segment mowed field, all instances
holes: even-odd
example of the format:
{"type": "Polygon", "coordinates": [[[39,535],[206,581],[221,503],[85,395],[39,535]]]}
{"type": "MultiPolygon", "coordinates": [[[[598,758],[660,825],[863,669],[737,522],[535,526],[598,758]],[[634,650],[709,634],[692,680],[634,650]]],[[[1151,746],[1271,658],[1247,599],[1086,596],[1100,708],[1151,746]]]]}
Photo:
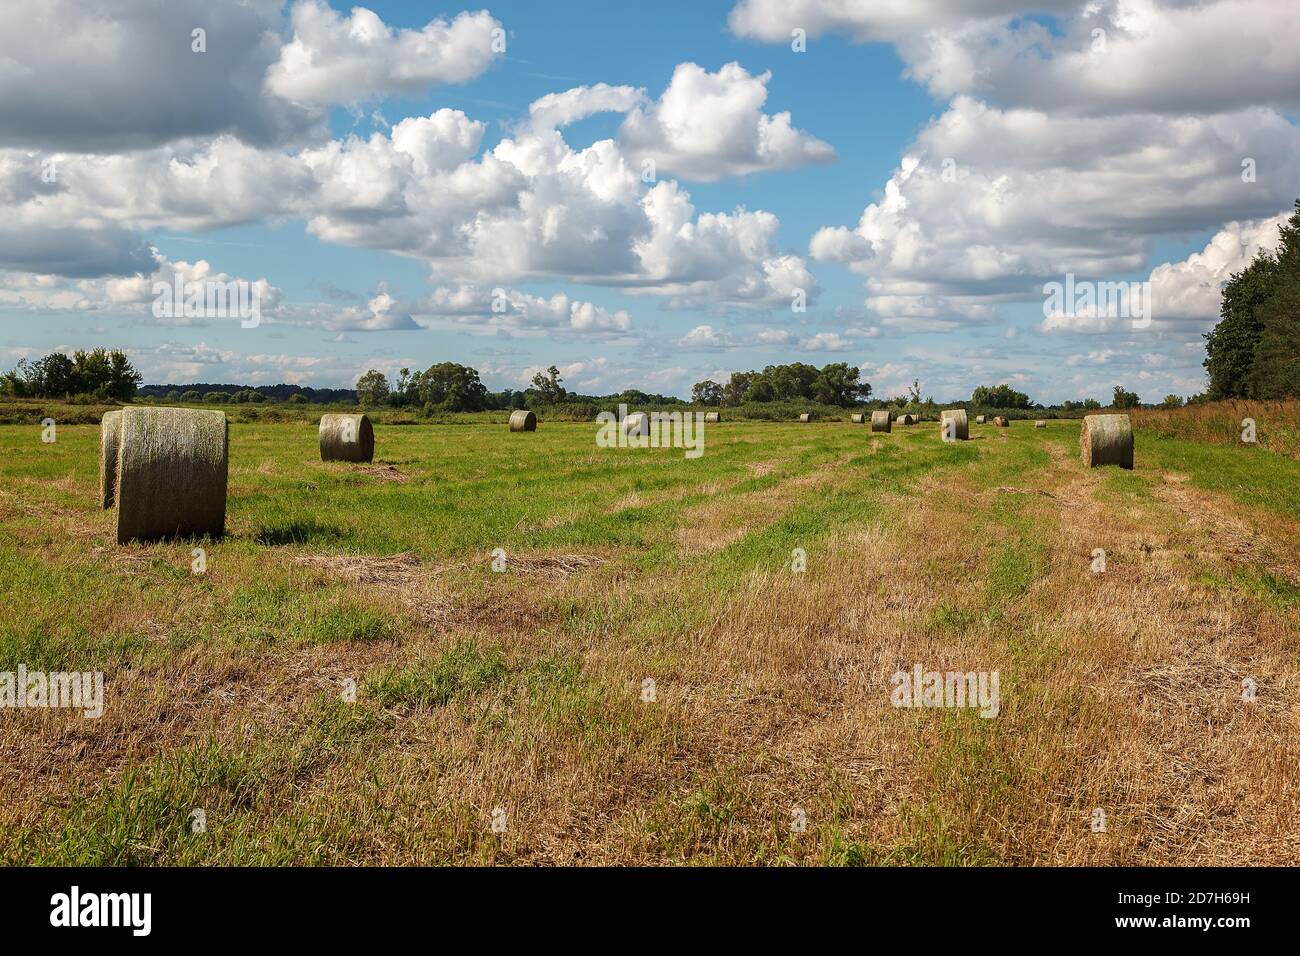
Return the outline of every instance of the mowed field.
{"type": "Polygon", "coordinates": [[[688,461],[680,449],[600,449],[593,424],[541,424],[535,434],[509,434],[503,425],[379,425],[373,466],[320,463],[314,424],[231,424],[228,535],[223,541],[117,546],[111,513],[97,509],[98,426],[60,426],[56,444],[42,444],[39,426],[0,426],[0,669],[104,671],[106,712],[97,721],[66,711],[0,710],[0,862],[91,864],[1300,864],[1300,461],[1254,447],[1202,444],[1138,431],[1134,472],[1080,466],[1077,420],[971,427],[971,442],[943,444],[932,421],[881,436],[849,423],[708,425],[704,456],[688,461]],[[892,708],[892,673],[927,669],[1000,672],[1000,714],[986,720],[973,709],[892,708]],[[191,574],[193,547],[206,549],[206,573],[191,574]],[[793,549],[807,552],[806,573],[791,571],[793,549]],[[1091,571],[1096,548],[1107,552],[1106,572],[1091,571]],[[192,832],[193,810],[202,809],[207,831],[192,832]],[[1242,701],[1245,679],[1258,686],[1255,702],[1242,701]]]}

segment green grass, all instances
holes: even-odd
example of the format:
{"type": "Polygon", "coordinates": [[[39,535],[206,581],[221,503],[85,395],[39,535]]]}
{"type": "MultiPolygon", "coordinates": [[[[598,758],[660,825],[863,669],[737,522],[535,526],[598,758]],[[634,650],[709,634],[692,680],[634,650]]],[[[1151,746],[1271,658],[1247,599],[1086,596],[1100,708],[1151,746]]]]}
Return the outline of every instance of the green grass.
{"type": "MultiPolygon", "coordinates": [[[[81,864],[355,862],[391,831],[392,848],[433,863],[508,859],[508,851],[480,832],[484,806],[454,793],[432,801],[425,788],[461,758],[428,728],[451,726],[471,745],[500,747],[537,775],[581,770],[607,787],[608,805],[573,810],[575,828],[623,811],[624,795],[641,793],[635,826],[661,860],[697,862],[819,862],[829,864],[980,864],[999,861],[977,821],[1044,783],[997,723],[968,715],[920,715],[941,722],[937,746],[916,758],[926,781],[945,799],[901,807],[904,837],[889,846],[855,837],[861,810],[841,784],[810,817],[812,852],[790,840],[781,808],[756,811],[740,766],[757,755],[681,755],[693,733],[673,704],[641,704],[634,690],[646,672],[669,675],[699,647],[731,601],[788,564],[794,547],[808,551],[810,580],[838,580],[830,548],[870,529],[896,530],[903,509],[924,495],[950,497],[981,549],[955,569],[923,551],[910,556],[911,573],[952,584],[917,623],[939,642],[1007,650],[1019,673],[1003,675],[1004,708],[1033,694],[1033,678],[1066,652],[1050,622],[1033,617],[1063,512],[1047,499],[1014,491],[1059,467],[1053,452],[1076,456],[1077,424],[1052,420],[1046,429],[972,427],[972,442],[943,444],[933,422],[880,437],[846,423],[725,423],[708,428],[704,457],[686,460],[681,450],[599,449],[593,424],[545,423],[534,434],[510,434],[499,424],[377,424],[377,470],[319,462],[312,421],[232,423],[227,537],[206,544],[207,574],[190,574],[192,541],[116,546],[109,514],[96,508],[98,426],[62,424],[57,444],[41,444],[38,426],[0,426],[0,669],[104,670],[109,693],[127,674],[159,675],[198,655],[273,668],[307,660],[305,680],[324,662],[352,669],[362,686],[355,706],[324,699],[267,730],[167,744],[145,759],[69,770],[68,787],[6,830],[0,849],[4,861],[81,864]],[[429,624],[416,613],[429,597],[347,579],[319,565],[322,558],[413,554],[419,579],[451,606],[527,611],[525,618],[429,624]],[[584,555],[603,559],[567,580],[489,570],[496,547],[513,556],[584,555]],[[735,517],[744,533],[715,551],[687,551],[678,541],[703,515],[735,517]],[[200,840],[186,823],[196,805],[206,809],[211,829],[200,840]]],[[[1107,502],[1146,507],[1165,472],[1185,473],[1196,488],[1269,514],[1300,521],[1300,461],[1266,452],[1141,433],[1135,473],[1106,468],[1099,493],[1107,502]]],[[[1203,573],[1200,584],[1286,615],[1300,607],[1300,586],[1267,568],[1242,567],[1225,576],[1203,573]]],[[[686,698],[742,696],[754,688],[708,683],[679,690],[686,698]]],[[[1042,706],[1086,707],[1063,692],[1042,706]]],[[[579,787],[574,801],[601,802],[579,787]]],[[[810,649],[827,636],[809,632],[810,649]]]]}

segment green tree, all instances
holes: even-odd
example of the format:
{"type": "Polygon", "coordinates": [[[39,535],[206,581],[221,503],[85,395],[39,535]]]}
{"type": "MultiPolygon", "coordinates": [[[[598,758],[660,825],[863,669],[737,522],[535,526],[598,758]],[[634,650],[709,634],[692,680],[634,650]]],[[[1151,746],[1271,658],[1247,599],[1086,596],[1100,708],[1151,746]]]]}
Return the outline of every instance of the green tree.
{"type": "Polygon", "coordinates": [[[78,381],[73,360],[61,353],[51,353],[42,359],[30,363],[25,360],[19,362],[16,372],[24,381],[24,387],[26,394],[37,397],[65,397],[75,393],[78,389],[78,381]]]}
{"type": "Polygon", "coordinates": [[[859,369],[844,363],[834,363],[824,366],[812,383],[812,398],[820,403],[847,407],[851,407],[860,400],[864,400],[870,395],[871,389],[869,384],[859,382],[859,369]]]}
{"type": "Polygon", "coordinates": [[[481,382],[475,369],[455,363],[445,362],[433,365],[419,376],[418,397],[421,404],[451,411],[479,411],[486,407],[487,389],[481,382]]]}
{"type": "Polygon", "coordinates": [[[723,387],[723,404],[729,407],[738,406],[747,400],[749,390],[754,376],[752,372],[733,372],[728,381],[723,387]]]}
{"type": "Polygon", "coordinates": [[[692,388],[692,403],[707,406],[721,405],[724,397],[724,390],[722,386],[710,380],[695,383],[692,388]]]}
{"type": "Polygon", "coordinates": [[[1210,379],[1207,395],[1211,399],[1246,397],[1268,399],[1300,395],[1300,288],[1300,200],[1296,200],[1294,213],[1280,229],[1278,247],[1274,253],[1260,252],[1247,268],[1231,276],[1223,289],[1219,322],[1206,336],[1206,357],[1204,364],[1210,379]]]}
{"type": "Polygon", "coordinates": [[[1291,275],[1259,312],[1262,329],[1251,370],[1247,376],[1247,390],[1250,397],[1260,399],[1278,399],[1300,397],[1300,275],[1291,275]]]}
{"type": "Polygon", "coordinates": [[[1119,409],[1129,409],[1138,407],[1140,404],[1140,398],[1135,392],[1126,391],[1121,385],[1115,385],[1113,391],[1112,407],[1119,409]]]}
{"type": "Polygon", "coordinates": [[[554,404],[564,400],[567,392],[562,385],[562,380],[556,366],[552,365],[547,370],[545,374],[541,373],[535,374],[531,381],[532,385],[537,391],[541,400],[548,404],[554,404]]]}
{"type": "Polygon", "coordinates": [[[202,401],[202,395],[196,390],[191,389],[183,392],[180,396],[180,402],[185,403],[197,403],[202,401]]]}
{"type": "Polygon", "coordinates": [[[375,407],[387,404],[390,398],[390,386],[387,378],[380,370],[371,369],[360,376],[356,384],[356,388],[359,404],[364,407],[375,407]]]}
{"type": "Polygon", "coordinates": [[[1082,407],[1086,410],[1096,410],[1102,407],[1100,402],[1093,398],[1088,398],[1083,401],[1082,407]]]}
{"type": "Polygon", "coordinates": [[[1169,408],[1178,408],[1183,406],[1184,402],[1182,398],[1175,394],[1170,394],[1165,396],[1161,403],[1162,407],[1169,408]]]}
{"type": "Polygon", "coordinates": [[[1013,389],[1007,384],[1003,383],[994,387],[982,386],[977,387],[972,391],[971,404],[977,407],[982,407],[1004,409],[1026,409],[1030,407],[1031,403],[1029,396],[1025,393],[1013,389]]]}

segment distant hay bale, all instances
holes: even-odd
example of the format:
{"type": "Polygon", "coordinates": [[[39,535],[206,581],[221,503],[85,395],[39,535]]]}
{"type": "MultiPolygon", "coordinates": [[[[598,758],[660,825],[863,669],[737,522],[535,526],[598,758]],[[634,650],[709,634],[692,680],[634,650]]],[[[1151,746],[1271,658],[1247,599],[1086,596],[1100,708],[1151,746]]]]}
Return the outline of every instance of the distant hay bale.
{"type": "Polygon", "coordinates": [[[1046,428],[1046,421],[1042,420],[1036,420],[1034,427],[1037,428],[1046,428]]]}
{"type": "Polygon", "coordinates": [[[996,427],[1009,427],[1009,419],[1004,416],[998,416],[993,419],[996,427]]]}
{"type": "Polygon", "coordinates": [[[116,492],[117,462],[121,415],[121,410],[105,412],[101,422],[101,440],[99,470],[101,508],[106,509],[113,507],[116,492]]]}
{"type": "Polygon", "coordinates": [[[976,424],[981,424],[981,425],[986,423],[986,415],[977,415],[975,421],[976,424]]]}
{"type": "Polygon", "coordinates": [[[851,416],[851,422],[855,424],[863,424],[866,420],[866,416],[862,413],[853,413],[851,416]]]}
{"type": "Polygon", "coordinates": [[[713,424],[720,423],[720,412],[715,411],[705,413],[704,422],[707,424],[713,424]]]}
{"type": "Polygon", "coordinates": [[[873,411],[871,415],[871,432],[875,433],[878,432],[887,433],[891,432],[890,412],[886,411],[873,411]]]}
{"type": "Polygon", "coordinates": [[[130,408],[123,409],[117,422],[117,455],[115,499],[118,543],[204,535],[219,537],[224,533],[228,470],[228,425],[224,412],[183,408],[130,408]]]}
{"type": "Polygon", "coordinates": [[[535,431],[537,424],[536,416],[532,411],[526,410],[516,410],[511,413],[509,420],[509,431],[514,432],[535,431]]]}
{"type": "Polygon", "coordinates": [[[898,415],[896,420],[899,425],[909,426],[915,424],[918,420],[917,415],[908,413],[898,415]]]}
{"type": "Polygon", "coordinates": [[[940,422],[941,430],[941,438],[945,441],[964,441],[969,439],[969,430],[966,409],[949,409],[941,412],[940,422]]]}
{"type": "Polygon", "coordinates": [[[1106,465],[1117,465],[1123,468],[1132,469],[1134,460],[1134,440],[1130,419],[1127,414],[1085,415],[1080,432],[1080,446],[1083,463],[1088,468],[1106,465]]]}
{"type": "Polygon", "coordinates": [[[372,462],[374,455],[374,431],[368,416],[364,414],[329,414],[322,416],[319,426],[319,446],[321,461],[372,462]]]}
{"type": "Polygon", "coordinates": [[[813,419],[812,413],[801,413],[799,416],[799,421],[802,423],[810,423],[813,419]]]}
{"type": "Polygon", "coordinates": [[[623,434],[630,436],[649,437],[649,416],[643,412],[638,412],[626,416],[623,420],[621,425],[623,434]]]}

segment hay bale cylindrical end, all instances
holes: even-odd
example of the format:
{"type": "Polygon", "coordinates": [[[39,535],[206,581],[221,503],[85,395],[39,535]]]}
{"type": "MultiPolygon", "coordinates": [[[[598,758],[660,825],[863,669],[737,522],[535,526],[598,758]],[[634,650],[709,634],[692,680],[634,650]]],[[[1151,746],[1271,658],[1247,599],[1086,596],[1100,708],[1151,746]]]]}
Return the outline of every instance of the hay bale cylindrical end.
{"type": "Polygon", "coordinates": [[[871,417],[871,432],[891,433],[891,420],[889,411],[873,411],[871,417]]]}
{"type": "Polygon", "coordinates": [[[367,414],[330,414],[322,416],[319,426],[319,444],[321,460],[366,463],[373,461],[375,444],[373,428],[367,414]]]}
{"type": "Polygon", "coordinates": [[[1115,465],[1128,469],[1134,468],[1134,438],[1130,418],[1127,414],[1102,414],[1085,416],[1080,430],[1080,446],[1082,459],[1085,466],[1090,468],[1105,465],[1115,465]]]}
{"type": "Polygon", "coordinates": [[[813,415],[810,413],[801,413],[798,420],[802,423],[810,423],[813,419],[813,415]]]}
{"type": "Polygon", "coordinates": [[[981,425],[986,423],[987,419],[987,415],[977,415],[975,419],[975,423],[981,425]]]}
{"type": "Polygon", "coordinates": [[[720,413],[716,411],[705,412],[704,421],[707,424],[715,424],[720,423],[721,420],[720,413]]]}
{"type": "Polygon", "coordinates": [[[1036,420],[1034,426],[1036,428],[1046,428],[1046,420],[1036,420]]]}
{"type": "Polygon", "coordinates": [[[851,423],[856,424],[863,424],[866,420],[866,416],[862,413],[853,413],[850,417],[851,423]]]}
{"type": "Polygon", "coordinates": [[[509,431],[514,432],[518,432],[535,431],[537,426],[537,419],[535,413],[529,410],[516,410],[511,413],[509,420],[509,431]]]}
{"type": "Polygon", "coordinates": [[[649,437],[650,433],[650,418],[645,412],[638,412],[627,415],[621,422],[622,433],[628,436],[649,437]]]}
{"type": "Polygon", "coordinates": [[[949,409],[941,412],[940,421],[941,440],[946,441],[964,441],[969,439],[969,426],[966,409],[949,409]]]}
{"type": "Polygon", "coordinates": [[[115,500],[118,543],[207,535],[219,537],[224,533],[228,472],[228,424],[224,412],[179,408],[130,408],[123,409],[117,428],[117,455],[115,500]]]}
{"type": "Polygon", "coordinates": [[[996,427],[1009,427],[1009,419],[1004,416],[998,416],[993,419],[996,427]]]}

